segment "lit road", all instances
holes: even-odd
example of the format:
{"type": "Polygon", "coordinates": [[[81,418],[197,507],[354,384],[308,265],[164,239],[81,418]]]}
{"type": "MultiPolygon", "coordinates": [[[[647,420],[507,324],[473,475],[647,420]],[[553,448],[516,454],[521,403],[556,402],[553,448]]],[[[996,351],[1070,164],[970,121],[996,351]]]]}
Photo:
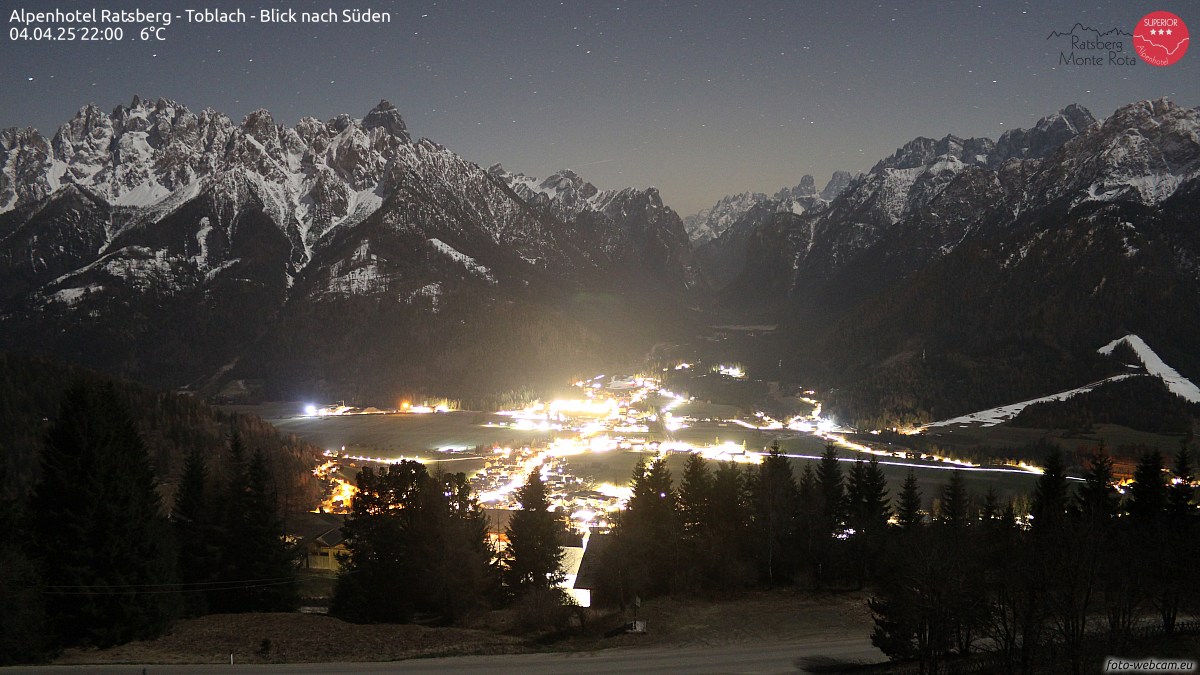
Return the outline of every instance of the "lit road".
{"type": "Polygon", "coordinates": [[[617,648],[593,652],[451,657],[380,663],[328,663],[231,666],[227,664],[142,666],[138,665],[101,666],[39,666],[1,669],[5,673],[99,673],[142,675],[241,673],[320,673],[338,674],[367,673],[442,673],[465,672],[510,673],[522,675],[544,675],[628,672],[649,673],[803,673],[805,664],[828,665],[835,662],[846,664],[883,661],[883,655],[864,637],[818,637],[804,642],[780,642],[727,646],[671,648],[667,647],[617,648]]]}

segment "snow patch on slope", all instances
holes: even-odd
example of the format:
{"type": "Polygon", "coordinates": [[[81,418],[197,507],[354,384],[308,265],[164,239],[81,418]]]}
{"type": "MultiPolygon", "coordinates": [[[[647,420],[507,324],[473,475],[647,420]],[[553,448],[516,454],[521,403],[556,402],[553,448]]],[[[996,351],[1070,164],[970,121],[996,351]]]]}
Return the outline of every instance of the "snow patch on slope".
{"type": "Polygon", "coordinates": [[[1077,388],[1038,398],[1002,406],[924,425],[920,429],[925,429],[958,425],[976,424],[987,427],[994,426],[1013,419],[1026,407],[1033,404],[1056,401],[1063,401],[1077,395],[1091,391],[1105,384],[1130,378],[1145,376],[1140,373],[1128,373],[1114,376],[1077,388]]]}
{"type": "Polygon", "coordinates": [[[328,293],[346,296],[357,295],[366,295],[383,285],[386,280],[375,262],[371,262],[365,265],[351,269],[343,274],[331,278],[326,289],[328,293]]]}
{"type": "Polygon", "coordinates": [[[460,252],[439,239],[435,238],[431,238],[427,240],[435,249],[461,264],[470,271],[481,276],[491,283],[496,283],[496,280],[492,274],[490,269],[477,263],[474,258],[460,252]]]}
{"type": "Polygon", "coordinates": [[[1104,355],[1110,355],[1117,346],[1122,343],[1128,344],[1137,355],[1149,374],[1159,377],[1166,383],[1171,392],[1191,402],[1200,402],[1200,387],[1181,375],[1175,370],[1166,364],[1138,335],[1130,334],[1114,340],[1101,348],[1097,352],[1104,355]]]}
{"type": "Polygon", "coordinates": [[[85,287],[69,288],[60,290],[56,292],[49,298],[50,302],[57,302],[69,305],[77,304],[88,292],[96,293],[103,290],[103,286],[95,284],[91,284],[85,287]]]}

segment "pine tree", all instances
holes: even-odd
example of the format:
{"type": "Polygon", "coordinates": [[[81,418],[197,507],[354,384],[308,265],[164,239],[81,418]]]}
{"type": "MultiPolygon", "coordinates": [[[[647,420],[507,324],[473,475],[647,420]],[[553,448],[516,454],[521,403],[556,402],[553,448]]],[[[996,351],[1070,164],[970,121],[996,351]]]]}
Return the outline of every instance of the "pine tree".
{"type": "Polygon", "coordinates": [[[711,539],[706,550],[706,578],[709,585],[725,590],[746,585],[753,581],[753,564],[748,548],[750,518],[745,485],[744,475],[736,463],[730,461],[719,464],[713,477],[711,507],[708,518],[711,539]]]}
{"type": "Polygon", "coordinates": [[[1158,521],[1165,512],[1167,504],[1167,488],[1163,471],[1163,457],[1158,450],[1143,453],[1135,469],[1128,505],[1128,512],[1131,517],[1144,523],[1158,521]]]}
{"type": "Polygon", "coordinates": [[[208,595],[211,610],[227,613],[294,610],[298,603],[294,561],[285,540],[272,478],[261,450],[256,450],[248,461],[235,418],[229,446],[230,459],[227,470],[222,515],[219,525],[220,561],[218,572],[218,589],[208,595]]]}
{"type": "Polygon", "coordinates": [[[540,472],[534,469],[516,495],[521,508],[512,514],[507,533],[509,544],[506,554],[506,583],[514,595],[518,596],[534,591],[547,590],[564,580],[561,565],[563,552],[559,544],[560,534],[564,526],[550,510],[540,472]]]}
{"type": "Polygon", "coordinates": [[[773,445],[770,451],[762,458],[757,477],[750,489],[751,499],[754,509],[755,532],[765,580],[770,583],[788,579],[795,571],[794,542],[795,538],[798,491],[789,460],[780,454],[778,445],[773,445]]]}
{"type": "Polygon", "coordinates": [[[902,485],[898,501],[897,512],[897,518],[900,528],[905,531],[913,530],[921,525],[924,517],[921,511],[922,497],[914,471],[910,469],[902,485]]]}
{"type": "Polygon", "coordinates": [[[850,473],[847,488],[848,524],[853,533],[850,538],[851,558],[857,572],[856,581],[860,589],[875,572],[875,565],[883,545],[883,537],[891,512],[888,502],[886,480],[876,457],[872,456],[869,462],[856,461],[850,473]]]}
{"type": "Polygon", "coordinates": [[[414,523],[419,521],[424,492],[431,483],[425,467],[417,462],[406,460],[377,470],[367,466],[359,471],[356,480],[358,490],[352,500],[350,513],[343,528],[348,555],[343,561],[336,584],[330,613],[347,620],[361,622],[408,622],[422,604],[425,588],[424,573],[428,563],[419,559],[420,543],[414,539],[414,523]]]}
{"type": "Polygon", "coordinates": [[[159,635],[170,625],[179,599],[172,593],[156,592],[175,584],[175,557],[146,450],[129,413],[111,385],[78,384],[64,394],[58,417],[48,433],[42,458],[43,472],[31,500],[32,536],[47,589],[47,615],[51,620],[56,642],[63,645],[88,644],[106,646],[159,635]]]}
{"type": "Polygon", "coordinates": [[[850,481],[852,486],[847,493],[854,495],[850,500],[851,523],[857,532],[865,532],[873,535],[883,532],[891,516],[886,479],[876,456],[872,456],[867,463],[859,462],[862,466],[861,473],[850,481]]]}
{"type": "Polygon", "coordinates": [[[628,565],[627,576],[628,590],[643,597],[672,592],[675,586],[681,558],[681,537],[671,474],[666,465],[665,457],[658,457],[647,466],[642,460],[635,466],[631,483],[632,495],[620,519],[616,532],[620,549],[628,565]]]}
{"type": "Polygon", "coordinates": [[[1054,447],[1046,457],[1044,469],[1035,486],[1031,507],[1034,530],[1038,532],[1050,532],[1060,525],[1070,505],[1070,496],[1062,453],[1059,448],[1054,447]]]}
{"type": "Polygon", "coordinates": [[[968,525],[970,518],[969,496],[966,490],[964,477],[960,470],[954,470],[949,481],[942,489],[940,505],[939,522],[953,528],[962,528],[968,525]]]}
{"type": "Polygon", "coordinates": [[[1088,466],[1084,473],[1084,482],[1076,495],[1076,508],[1086,521],[1098,524],[1108,524],[1116,517],[1119,508],[1120,496],[1113,485],[1113,460],[1101,450],[1090,456],[1088,466]]]}
{"type": "Polygon", "coordinates": [[[817,468],[816,475],[818,494],[820,498],[819,525],[821,531],[829,537],[840,531],[844,523],[846,506],[844,480],[836,448],[831,441],[828,443],[817,468]]]}
{"type": "Polygon", "coordinates": [[[828,536],[824,534],[821,522],[821,499],[815,471],[811,462],[806,462],[799,481],[797,491],[797,516],[796,520],[798,565],[805,568],[814,586],[819,584],[821,567],[824,553],[828,543],[828,536]]]}
{"type": "Polygon", "coordinates": [[[431,571],[434,603],[449,620],[454,620],[486,605],[489,598],[498,599],[501,569],[495,562],[496,553],[489,543],[486,516],[472,492],[466,475],[462,472],[437,477],[436,481],[443,486],[442,492],[446,497],[437,522],[439,549],[435,551],[436,561],[456,561],[450,565],[436,563],[431,571]]]}
{"type": "Polygon", "coordinates": [[[1196,478],[1190,451],[1186,444],[1182,444],[1180,449],[1176,455],[1173,473],[1174,480],[1169,489],[1167,500],[1167,509],[1173,517],[1178,518],[1189,516],[1195,514],[1195,508],[1192,503],[1195,498],[1196,489],[1193,483],[1196,478]]]}
{"type": "Polygon", "coordinates": [[[994,486],[989,486],[985,494],[982,506],[980,512],[980,520],[986,525],[993,525],[1000,521],[1002,517],[1002,509],[999,494],[994,486]]]}
{"type": "Polygon", "coordinates": [[[178,567],[179,579],[184,585],[183,610],[186,615],[194,616],[206,613],[209,607],[209,597],[214,582],[218,578],[220,562],[219,532],[214,521],[214,507],[208,496],[208,474],[202,451],[196,446],[187,453],[172,511],[172,519],[178,545],[178,567]]]}
{"type": "Polygon", "coordinates": [[[284,538],[282,520],[279,513],[271,474],[262,451],[256,449],[247,468],[246,511],[239,528],[240,552],[243,558],[241,569],[246,579],[261,580],[250,584],[241,593],[244,608],[249,611],[268,612],[294,611],[300,602],[296,583],[294,558],[284,538]]]}
{"type": "Polygon", "coordinates": [[[709,523],[712,509],[713,478],[708,468],[706,460],[700,454],[690,454],[686,462],[680,485],[678,500],[682,531],[687,538],[695,539],[701,530],[709,523]]]}

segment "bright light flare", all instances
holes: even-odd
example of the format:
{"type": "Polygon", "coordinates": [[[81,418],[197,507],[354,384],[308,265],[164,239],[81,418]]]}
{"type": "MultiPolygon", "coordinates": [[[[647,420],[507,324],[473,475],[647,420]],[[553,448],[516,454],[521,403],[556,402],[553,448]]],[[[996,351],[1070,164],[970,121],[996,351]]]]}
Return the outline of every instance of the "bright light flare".
{"type": "Polygon", "coordinates": [[[720,374],[736,379],[742,379],[746,377],[746,373],[741,366],[734,364],[723,364],[716,367],[716,371],[720,374]]]}

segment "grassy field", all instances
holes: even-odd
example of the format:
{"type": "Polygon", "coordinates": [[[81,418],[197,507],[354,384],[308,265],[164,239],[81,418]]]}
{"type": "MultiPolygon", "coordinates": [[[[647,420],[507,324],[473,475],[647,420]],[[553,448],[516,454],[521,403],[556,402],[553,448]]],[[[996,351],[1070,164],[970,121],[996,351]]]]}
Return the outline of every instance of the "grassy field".
{"type": "Polygon", "coordinates": [[[521,653],[543,649],[574,651],[636,646],[688,646],[771,643],[779,641],[869,635],[872,624],[863,593],[814,593],[785,588],[766,592],[751,592],[733,597],[696,599],[657,598],[647,601],[637,615],[648,621],[648,634],[602,637],[609,627],[619,626],[629,615],[615,612],[591,612],[587,630],[545,647],[499,631],[511,624],[512,610],[489,612],[476,616],[472,624],[492,629],[432,628],[413,625],[350,624],[329,616],[271,613],[209,616],[179,621],[167,636],[101,650],[67,650],[56,664],[145,664],[228,663],[232,653],[237,663],[273,663],[387,661],[445,655],[521,653]]]}
{"type": "MultiPolygon", "coordinates": [[[[852,636],[869,636],[874,625],[866,604],[867,594],[863,592],[834,593],[805,591],[792,588],[780,588],[769,591],[754,591],[727,598],[684,599],[668,597],[651,599],[638,611],[638,618],[647,620],[648,632],[643,635],[623,635],[601,639],[583,636],[566,641],[561,647],[574,650],[632,646],[670,646],[679,647],[766,643],[852,636]]],[[[612,619],[629,619],[633,614],[628,610],[624,615],[608,618],[609,623],[620,623],[612,619]]]]}
{"type": "Polygon", "coordinates": [[[199,663],[228,664],[232,653],[237,663],[287,663],[355,661],[389,661],[410,658],[447,655],[520,653],[531,650],[522,639],[485,631],[456,628],[429,628],[415,625],[351,624],[332,617],[294,613],[254,613],[229,615],[212,615],[178,622],[169,634],[155,640],[134,642],[104,650],[69,649],[55,662],[59,664],[168,664],[199,663]]]}

